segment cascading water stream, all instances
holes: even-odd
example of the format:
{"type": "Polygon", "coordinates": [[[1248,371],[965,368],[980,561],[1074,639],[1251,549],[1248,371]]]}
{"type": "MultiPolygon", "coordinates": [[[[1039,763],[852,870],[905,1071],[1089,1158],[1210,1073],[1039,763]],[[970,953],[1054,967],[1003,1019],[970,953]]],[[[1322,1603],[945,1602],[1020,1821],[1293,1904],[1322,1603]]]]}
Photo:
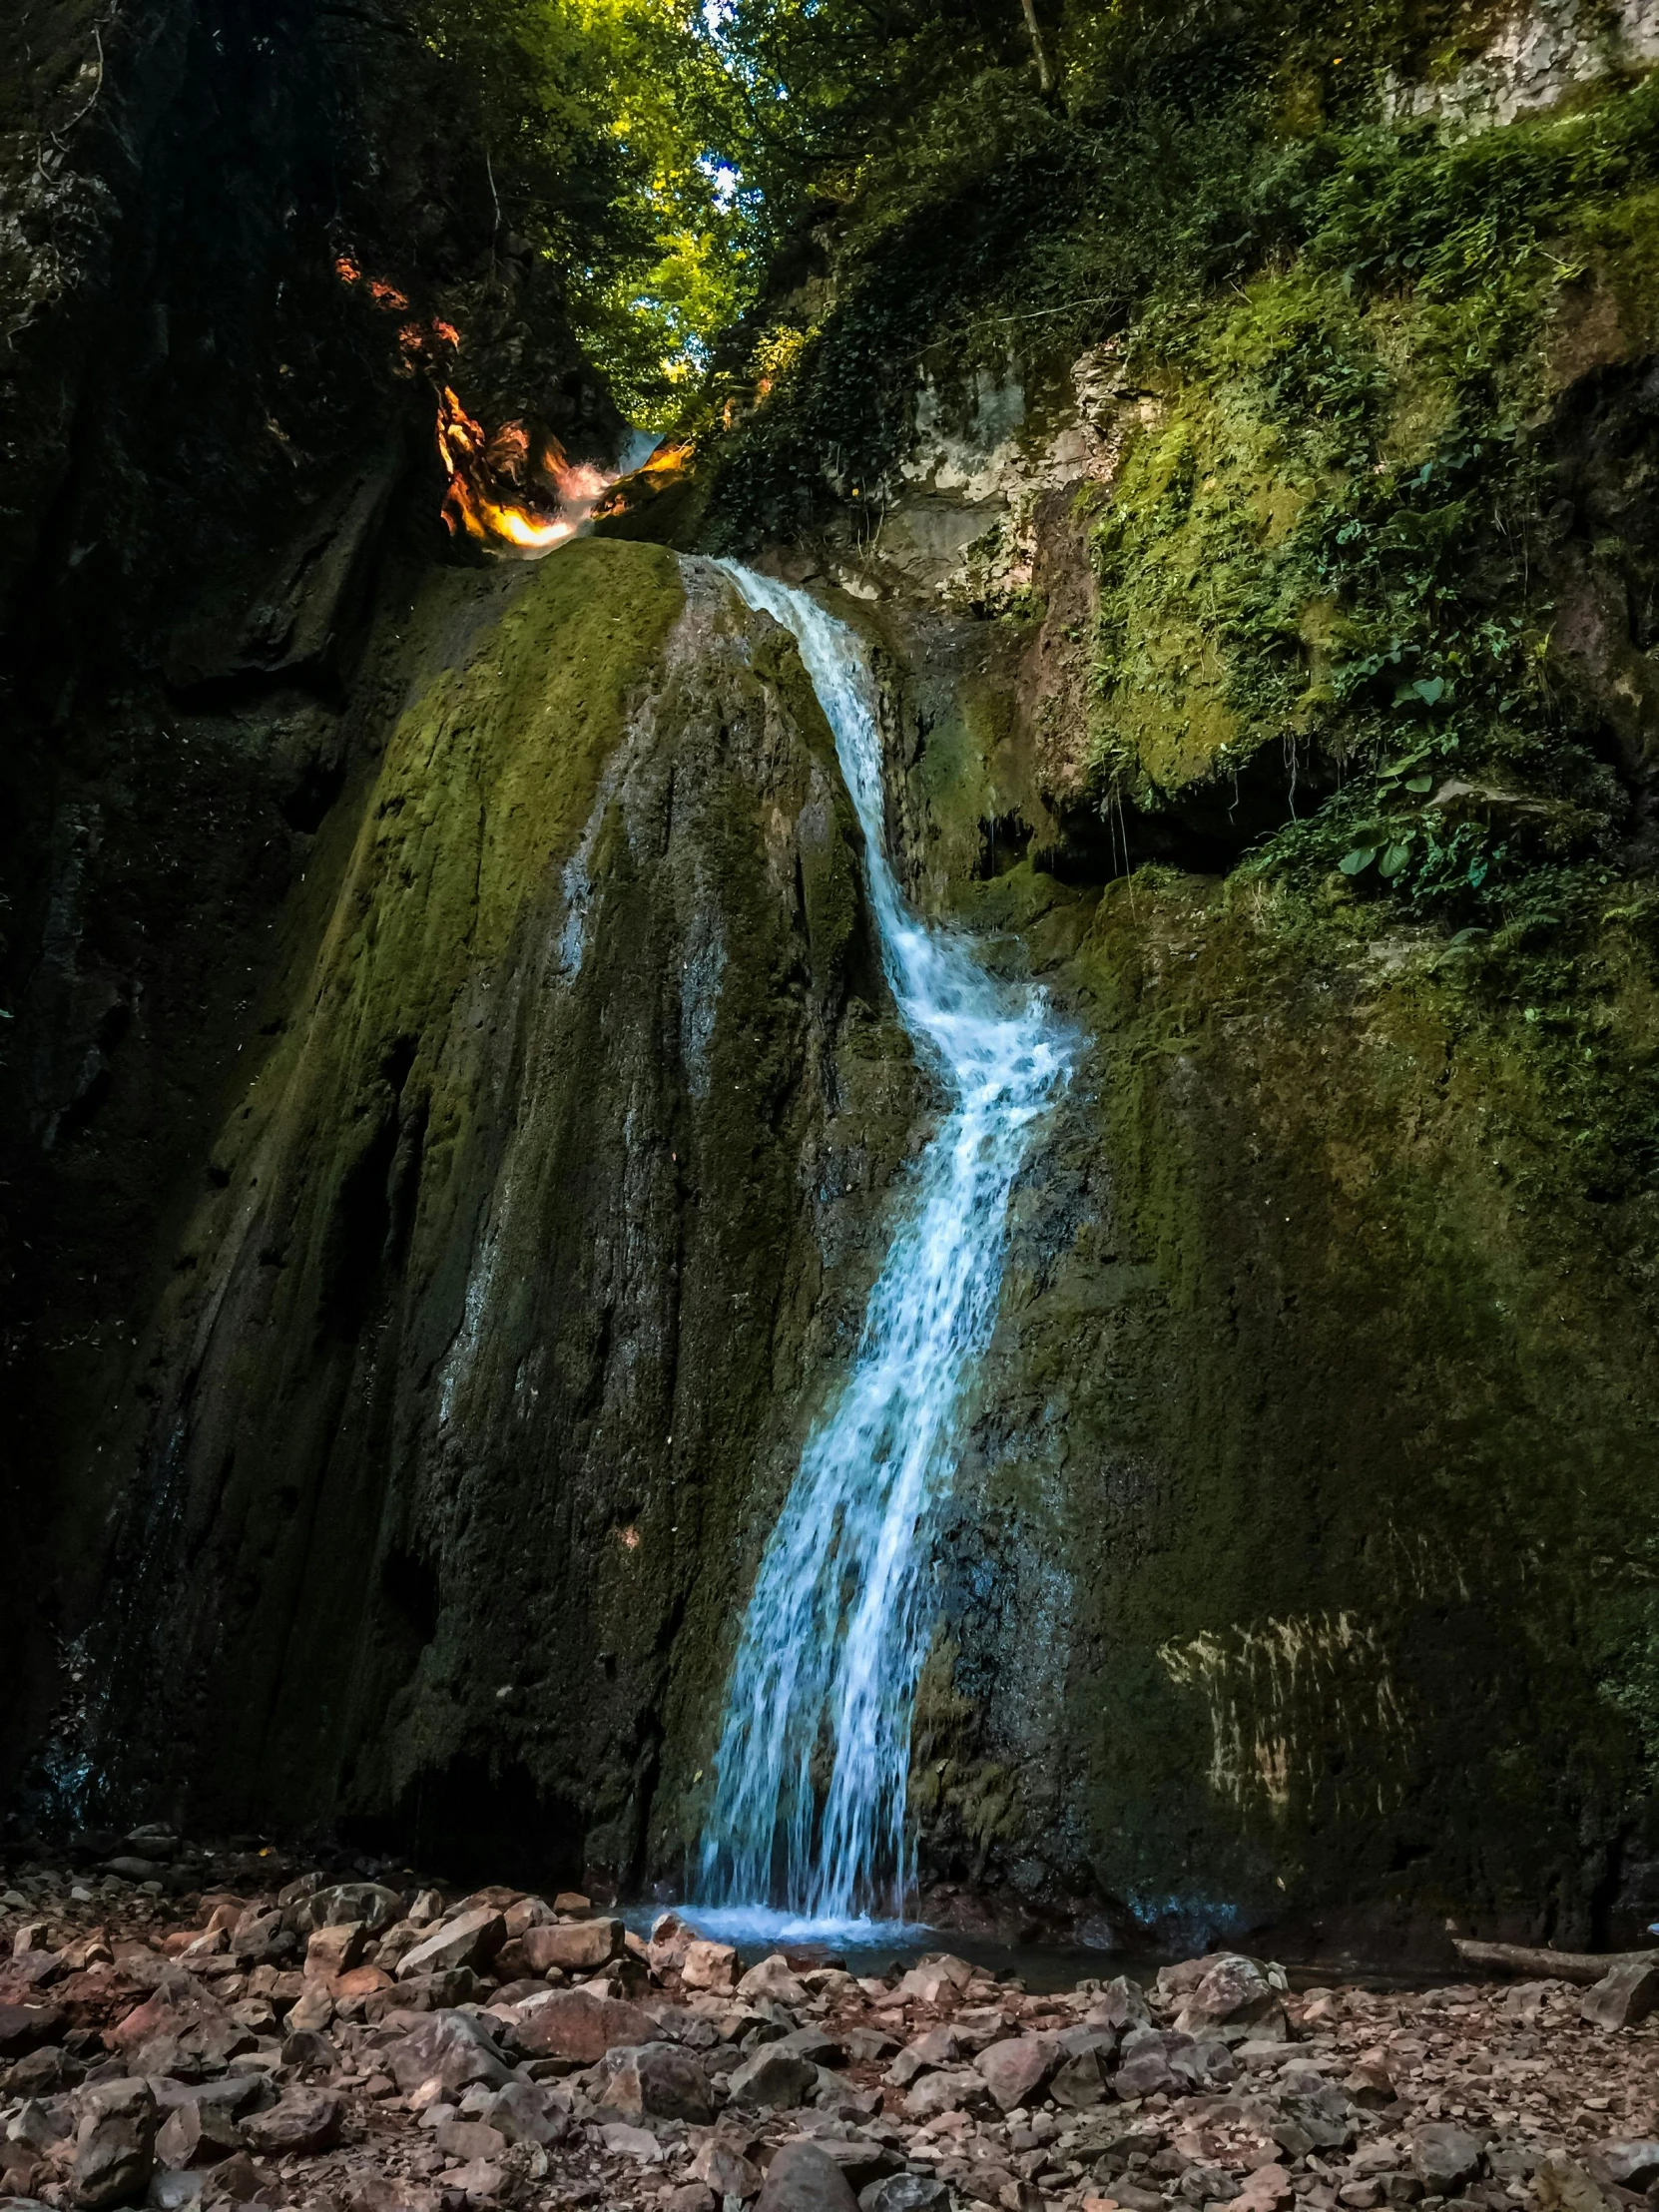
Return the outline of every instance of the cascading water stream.
{"type": "Polygon", "coordinates": [[[880,743],[867,664],[856,636],[800,590],[725,563],[743,598],[791,630],[829,723],[865,839],[868,888],[885,971],[904,1025],[942,1081],[950,1107],[924,1151],[868,1304],[851,1373],[813,1433],[757,1575],[730,1683],[698,1881],[702,1903],[723,1908],[772,1909],[822,1926],[902,1907],[914,1870],[905,1814],[913,1700],[932,1625],[927,1603],[930,1510],[955,1473],[958,1422],[972,1366],[993,1330],[1003,1271],[1010,1195],[1040,1116],[1068,1079],[1074,1045],[1037,988],[1002,985],[986,975],[963,935],[918,921],[902,896],[886,847],[880,743]]]}

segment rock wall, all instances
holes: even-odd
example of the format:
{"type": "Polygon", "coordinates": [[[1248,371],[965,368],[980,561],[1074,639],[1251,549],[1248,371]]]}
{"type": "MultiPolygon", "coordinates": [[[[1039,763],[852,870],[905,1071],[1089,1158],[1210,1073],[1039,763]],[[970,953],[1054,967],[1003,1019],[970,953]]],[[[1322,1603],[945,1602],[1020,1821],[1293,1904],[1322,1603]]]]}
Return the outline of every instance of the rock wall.
{"type": "Polygon", "coordinates": [[[0,1614],[0,1776],[8,1786],[65,1684],[61,1664],[100,1576],[110,1479],[85,1444],[86,1421],[148,1312],[220,1116],[256,1043],[247,1025],[285,945],[284,917],[342,789],[376,748],[399,694],[398,619],[443,545],[431,386],[400,357],[395,321],[336,267],[347,247],[424,315],[439,302],[469,329],[467,396],[480,411],[531,395],[573,445],[605,443],[619,422],[572,343],[555,273],[492,245],[490,186],[468,101],[404,10],[243,5],[241,0],[27,0],[0,64],[0,707],[8,737],[0,765],[0,1355],[5,1367],[0,1508],[16,1551],[15,1587],[0,1614]]]}
{"type": "Polygon", "coordinates": [[[504,1851],[553,1874],[635,1875],[664,1734],[704,1726],[758,1537],[750,1516],[788,1474],[786,1452],[825,1358],[855,1324],[868,1210],[908,1140],[914,1089],[864,929],[854,823],[817,704],[775,627],[746,613],[720,572],[654,549],[582,544],[529,573],[434,576],[404,631],[410,695],[375,770],[343,806],[334,874],[266,1011],[262,1060],[217,1138],[160,1313],[96,1445],[131,1468],[108,1597],[81,1646],[92,1694],[50,1758],[86,1807],[188,1804],[198,1822],[359,1822],[447,1863],[504,1851]]]}

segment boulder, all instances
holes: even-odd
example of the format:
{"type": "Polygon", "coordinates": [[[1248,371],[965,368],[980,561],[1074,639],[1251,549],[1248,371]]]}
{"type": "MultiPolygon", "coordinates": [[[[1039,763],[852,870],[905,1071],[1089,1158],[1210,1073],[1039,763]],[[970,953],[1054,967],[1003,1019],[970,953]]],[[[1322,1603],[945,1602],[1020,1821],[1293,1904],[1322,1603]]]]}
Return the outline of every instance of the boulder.
{"type": "Polygon", "coordinates": [[[698,1939],[688,1944],[681,1962],[682,1981],[686,1988],[725,1992],[737,1988],[741,1970],[739,1955],[735,1946],[712,1940],[698,1939]]]}
{"type": "Polygon", "coordinates": [[[1280,2004],[1280,1994],[1255,1960],[1241,1954],[1225,1952],[1197,1962],[1205,1969],[1183,1993],[1182,2005],[1174,2023],[1178,2030],[1197,2036],[1222,2025],[1248,2024],[1265,2016],[1280,2004]]]}
{"type": "Polygon", "coordinates": [[[487,2122],[456,2118],[446,2121],[435,2130],[435,2138],[439,2149],[453,2165],[462,2165],[478,2160],[497,2160],[507,2149],[507,2136],[487,2122]]]}
{"type": "Polygon", "coordinates": [[[925,2031],[900,2050],[888,2069],[888,2077],[895,2086],[906,2086],[921,2073],[953,2064],[965,2055],[953,2029],[945,2024],[925,2031]]]}
{"type": "Polygon", "coordinates": [[[509,2035],[514,2049],[527,2058],[557,2056],[592,2065],[614,2046],[644,2043],[658,2038],[658,2026],[640,2006],[583,1988],[559,1991],[519,2012],[509,2035]]]}
{"type": "Polygon", "coordinates": [[[7,2001],[26,2001],[34,1991],[62,1978],[65,1967],[64,1955],[47,1948],[27,1944],[13,1952],[0,1969],[0,1986],[7,2001]]]}
{"type": "MultiPolygon", "coordinates": [[[[1276,2162],[1258,2168],[1247,2176],[1239,2195],[1232,2200],[1231,2212],[1287,2212],[1295,2201],[1292,2179],[1285,2166],[1276,2162]]],[[[1122,2199],[1122,2193],[1114,2185],[1114,2193],[1122,2199]]]]}
{"type": "Polygon", "coordinates": [[[821,2026],[810,2024],[789,2032],[774,2041],[771,2047],[778,2051],[806,2058],[820,2067],[831,2067],[844,2063],[844,2053],[841,2045],[821,2026]]]}
{"type": "Polygon", "coordinates": [[[280,2049],[281,2064],[286,2068],[303,2072],[314,2069],[331,2070],[338,2062],[338,2055],[332,2043],[319,2030],[300,2028],[285,2034],[280,2049]]]}
{"type": "Polygon", "coordinates": [[[550,1923],[555,1917],[552,1908],[537,1896],[524,1896],[504,1910],[504,1923],[509,1941],[521,1936],[529,1928],[550,1923]]]}
{"type": "Polygon", "coordinates": [[[950,2212],[950,2196],[947,2186],[935,2177],[905,2171],[879,2179],[867,2185],[858,2194],[859,2212],[950,2212]]]}
{"type": "Polygon", "coordinates": [[[652,1925],[648,1946],[650,1961],[660,1971],[667,1967],[680,1967],[692,1943],[698,1939],[694,1929],[677,1913],[670,1911],[660,1915],[652,1925]]]}
{"type": "Polygon", "coordinates": [[[1641,1958],[1628,1960],[1614,1967],[1584,1994],[1579,2015],[1588,2023],[1608,2030],[1633,2025],[1650,2015],[1659,2004],[1659,1967],[1641,1958]]]}
{"type": "MultiPolygon", "coordinates": [[[[61,2047],[50,2044],[39,2047],[12,2065],[4,2080],[4,2093],[12,2098],[27,2098],[46,2095],[65,2085],[72,2064],[61,2047]]],[[[74,2069],[77,2080],[80,2069],[74,2069]]]]}
{"type": "Polygon", "coordinates": [[[942,1997],[954,1994],[966,1988],[973,1975],[973,1969],[967,1961],[948,1953],[930,1953],[925,1955],[900,1978],[896,1993],[929,2004],[937,2004],[942,1997]]]}
{"type": "Polygon", "coordinates": [[[480,1988],[479,1978],[470,1968],[462,1967],[437,1973],[417,1975],[405,1980],[391,1982],[361,2000],[364,2016],[372,2020],[394,2011],[440,2011],[454,2008],[475,1998],[480,1988]]]}
{"type": "Polygon", "coordinates": [[[762,2174],[737,2145],[716,2135],[702,2146],[689,2168],[690,2178],[708,2186],[722,2201],[730,2196],[747,2201],[760,2191],[762,2174]]]}
{"type": "Polygon", "coordinates": [[[609,2077],[597,2100],[601,2107],[629,2120],[653,2119],[678,2120],[705,2126],[712,2120],[707,2074],[691,2053],[664,2040],[610,2050],[603,2062],[609,2077]]]}
{"type": "MultiPolygon", "coordinates": [[[[398,1894],[382,1885],[366,1882],[338,1885],[318,1890],[303,1903],[295,1917],[302,1929],[315,1930],[337,1925],[360,1924],[368,1936],[379,1936],[402,1918],[402,1902],[398,1894]]],[[[278,1902],[283,1902],[287,1893],[280,1893],[278,1902]]]]}
{"type": "Polygon", "coordinates": [[[765,2045],[731,2075],[730,2094],[734,2103],[787,2109],[802,2106],[818,2087],[818,2064],[773,2042],[765,2045]]]}
{"type": "Polygon", "coordinates": [[[314,1980],[308,1983],[301,1994],[288,2009],[285,2022],[288,2033],[319,2033],[329,2026],[334,2016],[335,2002],[329,1987],[323,1980],[314,1980]]]}
{"type": "Polygon", "coordinates": [[[857,2212],[857,2199],[836,2162],[816,2142],[801,2138],[786,2143],[774,2154],[757,2201],[757,2212],[857,2212]]]}
{"type": "Polygon", "coordinates": [[[945,2112],[960,2110],[983,2111],[991,2106],[992,2094],[984,2078],[972,2068],[952,2068],[923,2074],[911,2087],[905,2096],[903,2110],[908,2119],[924,2123],[945,2112]]]}
{"type": "Polygon", "coordinates": [[[230,1947],[243,1967],[248,1968],[293,1955],[298,1950],[298,1937],[289,1930],[282,1912],[256,1910],[242,1916],[231,1936],[230,1947]]]}
{"type": "Polygon", "coordinates": [[[0,2007],[0,2057],[9,2059],[20,2057],[39,2047],[56,2043],[68,2024],[67,2016],[60,2007],[51,2004],[3,2003],[0,2007]]]}
{"type": "Polygon", "coordinates": [[[340,2141],[343,2123],[342,2100],[332,2091],[300,2085],[290,2086],[270,2110],[256,2114],[244,2123],[244,2137],[255,2152],[269,2156],[312,2153],[331,2148],[340,2141]]]}
{"type": "Polygon", "coordinates": [[[514,2079],[498,2092],[485,2111],[490,2125],[501,2132],[509,2144],[523,2142],[546,2147],[563,2139],[570,2129],[569,2117],[540,2084],[514,2079]]]}
{"type": "Polygon", "coordinates": [[[805,2004],[808,1993],[805,1986],[789,1965],[782,1953],[774,1953],[759,1962],[741,1977],[737,1985],[738,1995],[751,2000],[765,1998],[792,2008],[805,2004]]]}
{"type": "Polygon", "coordinates": [[[505,1924],[501,1914],[483,1906],[460,1914],[444,1922],[402,1955],[396,1967],[397,1979],[461,1968],[483,1969],[505,1943],[505,1924]]]}
{"type": "Polygon", "coordinates": [[[135,2074],[198,2078],[223,2071],[234,2057],[255,2048],[256,2033],[238,2023],[216,1997],[181,1966],[168,1965],[150,1996],[103,2032],[106,2045],[126,2061],[135,2074]]]}
{"type": "Polygon", "coordinates": [[[76,2136],[71,2188],[75,2204],[92,2212],[144,2195],[154,2172],[157,2108],[147,2081],[124,2078],[101,2084],[89,2093],[76,2136]]]}
{"type": "Polygon", "coordinates": [[[631,2157],[643,2163],[660,2163],[666,2156],[665,2146],[651,2130],[624,2122],[618,2121],[602,2125],[601,2134],[606,2149],[616,2154],[631,2157]]]}
{"type": "Polygon", "coordinates": [[[1143,2098],[1158,2093],[1167,2093],[1177,2088],[1177,2078],[1169,2063],[1164,2037],[1156,2031],[1136,2029],[1125,2039],[1121,2061],[1112,2079],[1113,2090],[1120,2099],[1143,2098]]]}
{"type": "Polygon", "coordinates": [[[1056,2038],[1034,2034],[1007,2038],[986,2047],[973,2062],[1003,2112],[1034,2102],[1065,2055],[1056,2038]]]}
{"type": "Polygon", "coordinates": [[[1615,2184],[1645,2193],[1659,2177],[1659,2140],[1616,2140],[1602,2146],[1600,2154],[1615,2184]]]}
{"type": "Polygon", "coordinates": [[[898,2047],[894,2037],[882,2030],[862,2027],[854,2027],[841,2030],[842,2044],[850,2058],[859,2063],[878,2063],[893,2057],[898,2047]]]}
{"type": "Polygon", "coordinates": [[[203,2185],[201,2201],[205,2206],[216,2207],[250,2203],[261,2188],[267,2185],[267,2176],[244,2151],[209,2170],[203,2185]]]}
{"type": "Polygon", "coordinates": [[[1481,2168],[1482,2144],[1470,2131],[1446,2121],[1414,2129],[1411,2139],[1412,2166],[1427,2193],[1450,2197],[1459,2193],[1462,2184],[1474,2178],[1481,2168]]]}
{"type": "Polygon", "coordinates": [[[706,2184],[692,2180],[673,2189],[663,2201],[664,2212],[721,2212],[720,2201],[706,2184]]]}
{"type": "Polygon", "coordinates": [[[888,2145],[872,2138],[834,2132],[813,2130],[812,2137],[838,2165],[844,2177],[856,2191],[901,2169],[904,2161],[897,2151],[888,2145]]]}
{"type": "Polygon", "coordinates": [[[334,1986],[334,1995],[337,2003],[349,2004],[393,1987],[392,1977],[374,1964],[362,1964],[351,1968],[339,1976],[334,1986]]]}
{"type": "Polygon", "coordinates": [[[1056,2104],[1073,2111],[1088,2110],[1106,2101],[1108,2095],[1107,2080],[1098,2054],[1092,2050],[1086,2050],[1063,2061],[1049,2084],[1049,2092],[1056,2104]]]}
{"type": "Polygon", "coordinates": [[[1540,2159],[1534,2175],[1533,2200],[1539,2212],[1610,2212],[1610,2199],[1596,2184],[1582,2166],[1563,2151],[1551,2151],[1540,2159]]]}
{"type": "Polygon", "coordinates": [[[542,1976],[553,1969],[571,1973],[590,1973],[621,1953],[624,1947],[624,1926],[620,1920],[605,1918],[579,1922],[546,1924],[528,1929],[516,1943],[515,1950],[526,1972],[542,1976]]]}
{"type": "Polygon", "coordinates": [[[214,2164],[244,2148],[243,2134],[232,2112],[226,2106],[200,2100],[176,2105],[163,2121],[155,2141],[156,2156],[162,2165],[173,2170],[214,2164]]]}
{"type": "Polygon", "coordinates": [[[448,2170],[442,2175],[445,2197],[452,2201],[451,2193],[457,2193],[468,2201],[482,2206],[493,2205],[501,2195],[505,2184],[504,2170],[493,2161],[474,2160],[448,2170]]]}
{"type": "Polygon", "coordinates": [[[322,1977],[334,1980],[358,1965],[367,1936],[366,1925],[359,1921],[329,1923],[319,1928],[310,1936],[306,1948],[303,1971],[307,1978],[322,1977]]]}
{"type": "Polygon", "coordinates": [[[479,2081],[502,2087],[510,2078],[510,2069],[487,2031],[469,2014],[448,2010],[436,2012],[386,2047],[379,2056],[403,2094],[408,2095],[428,2081],[435,2081],[446,2091],[455,2093],[479,2081]]]}

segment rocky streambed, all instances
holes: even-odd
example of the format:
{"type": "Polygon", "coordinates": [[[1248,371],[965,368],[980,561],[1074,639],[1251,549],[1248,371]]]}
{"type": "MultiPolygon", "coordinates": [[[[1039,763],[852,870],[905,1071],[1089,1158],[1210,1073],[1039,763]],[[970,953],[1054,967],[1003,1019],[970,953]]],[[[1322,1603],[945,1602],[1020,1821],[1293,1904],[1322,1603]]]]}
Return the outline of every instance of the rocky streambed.
{"type": "Polygon", "coordinates": [[[276,1887],[265,1857],[224,1859],[200,1892],[169,1896],[162,1867],[125,1857],[97,1872],[14,1868],[0,1893],[0,2202],[70,2208],[253,2204],[325,2212],[459,2212],[586,2205],[693,2212],[937,2212],[980,2204],[1008,2212],[1171,2212],[1227,2204],[1243,2212],[1368,2212],[1387,2204],[1460,2212],[1615,2212],[1659,2194],[1659,1971],[1628,1967],[1591,1991],[1556,1980],[1391,1991],[1350,1984],[1293,1991],[1279,1966],[1228,1951],[1039,1996],[945,1951],[860,1977],[821,1954],[779,1952],[752,1965],[666,1913],[645,1938],[573,1893],[547,1899],[496,1886],[464,1896],[311,1872],[276,1887]]]}

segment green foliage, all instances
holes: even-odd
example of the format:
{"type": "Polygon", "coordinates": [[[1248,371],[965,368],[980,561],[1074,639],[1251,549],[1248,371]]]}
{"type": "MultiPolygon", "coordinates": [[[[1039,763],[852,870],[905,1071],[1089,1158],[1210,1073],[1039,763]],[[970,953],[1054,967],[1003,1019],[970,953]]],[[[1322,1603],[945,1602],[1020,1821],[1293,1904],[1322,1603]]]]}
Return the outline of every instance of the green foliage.
{"type": "Polygon", "coordinates": [[[715,151],[731,115],[731,88],[699,9],[688,0],[423,0],[417,23],[447,104],[432,126],[444,149],[427,157],[446,196],[462,200],[481,237],[517,233],[559,274],[573,324],[623,411],[640,424],[662,423],[683,407],[688,384],[702,371],[711,334],[733,319],[752,290],[756,232],[751,208],[731,190],[715,151]]]}
{"type": "Polygon", "coordinates": [[[1552,462],[1536,431],[1549,417],[1551,331],[1593,253],[1608,279],[1644,294],[1656,264],[1647,209],[1659,144],[1659,87],[1650,82],[1582,114],[1445,143],[1428,131],[1354,133],[1268,175],[1281,207],[1296,206],[1299,248],[1285,273],[1154,296],[1132,334],[1132,379],[1158,394],[1157,422],[1130,439],[1111,513],[1095,534],[1101,602],[1095,759],[1104,804],[1165,805],[1172,761],[1189,783],[1289,749],[1302,777],[1302,811],[1250,858],[1247,872],[1313,881],[1334,868],[1363,895],[1403,899],[1456,925],[1493,924],[1539,872],[1607,852],[1628,808],[1614,775],[1593,754],[1585,708],[1549,676],[1552,577],[1545,559],[1552,462]],[[1183,618],[1203,618],[1206,662],[1200,682],[1189,659],[1160,681],[1157,656],[1183,618]],[[1188,484],[1162,464],[1177,443],[1196,457],[1188,484]]]}

